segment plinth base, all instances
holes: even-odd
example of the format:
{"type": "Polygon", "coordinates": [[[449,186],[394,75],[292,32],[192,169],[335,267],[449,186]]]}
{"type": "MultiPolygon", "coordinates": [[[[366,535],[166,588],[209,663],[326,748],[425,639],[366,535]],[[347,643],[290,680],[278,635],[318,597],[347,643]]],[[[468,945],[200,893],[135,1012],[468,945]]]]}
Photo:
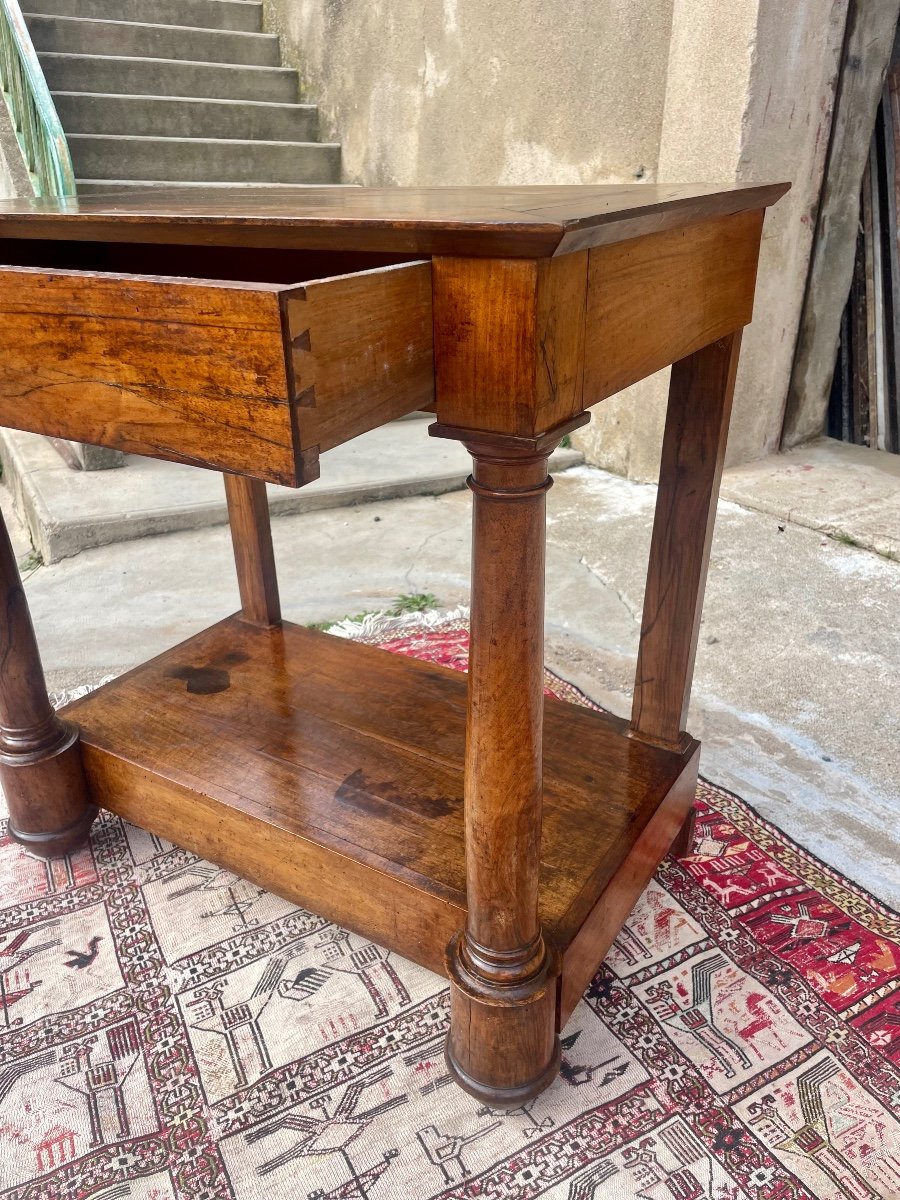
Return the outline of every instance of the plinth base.
{"type": "MultiPolygon", "coordinates": [[[[95,803],[442,974],[447,944],[466,922],[462,787],[467,678],[460,673],[293,625],[263,630],[233,616],[68,706],[62,715],[80,727],[85,774],[95,803]]],[[[548,697],[544,731],[544,802],[540,910],[545,937],[562,956],[560,1019],[563,1023],[687,815],[694,794],[698,744],[677,753],[630,738],[625,721],[548,697]]]]}

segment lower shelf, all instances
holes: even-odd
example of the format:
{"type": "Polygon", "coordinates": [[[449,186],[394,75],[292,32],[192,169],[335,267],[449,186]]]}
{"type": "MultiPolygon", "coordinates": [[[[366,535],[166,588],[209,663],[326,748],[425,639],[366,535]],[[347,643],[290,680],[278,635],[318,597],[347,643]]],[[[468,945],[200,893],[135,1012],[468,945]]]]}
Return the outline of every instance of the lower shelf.
{"type": "MultiPolygon", "coordinates": [[[[68,706],[63,715],[80,726],[87,778],[99,805],[434,970],[443,971],[443,949],[465,920],[463,773],[466,677],[440,667],[289,624],[277,629],[256,628],[233,616],[68,706]]],[[[629,738],[625,721],[550,698],[545,711],[541,916],[546,931],[560,949],[574,990],[579,976],[594,969],[688,813],[696,780],[697,742],[680,754],[629,738]]]]}

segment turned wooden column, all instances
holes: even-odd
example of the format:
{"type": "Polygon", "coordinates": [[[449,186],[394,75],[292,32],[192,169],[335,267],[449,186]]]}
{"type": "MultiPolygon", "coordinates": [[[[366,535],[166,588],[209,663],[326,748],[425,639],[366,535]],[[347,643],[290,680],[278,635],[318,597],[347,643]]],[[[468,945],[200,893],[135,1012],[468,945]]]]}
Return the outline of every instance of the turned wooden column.
{"type": "Polygon", "coordinates": [[[475,460],[469,485],[474,495],[471,622],[465,774],[465,832],[468,917],[466,927],[449,945],[447,962],[451,983],[451,1025],[446,1056],[452,1076],[462,1087],[494,1107],[515,1107],[540,1092],[556,1074],[561,1056],[556,1024],[558,960],[543,939],[537,912],[541,845],[545,522],[545,495],[551,484],[547,469],[549,451],[559,441],[458,433],[475,460]]]}
{"type": "Polygon", "coordinates": [[[82,766],[78,730],[59,719],[50,704],[29,610],[6,526],[0,516],[0,590],[5,608],[0,628],[0,779],[10,814],[8,830],[10,837],[33,853],[46,858],[65,855],[86,841],[97,809],[90,801],[82,766]]]}

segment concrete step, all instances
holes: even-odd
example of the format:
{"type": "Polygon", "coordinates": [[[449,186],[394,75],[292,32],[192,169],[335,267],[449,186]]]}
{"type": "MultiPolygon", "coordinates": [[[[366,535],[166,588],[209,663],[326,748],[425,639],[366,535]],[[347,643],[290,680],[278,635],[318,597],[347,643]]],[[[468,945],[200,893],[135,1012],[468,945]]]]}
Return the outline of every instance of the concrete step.
{"type": "Polygon", "coordinates": [[[28,0],[28,8],[32,13],[94,19],[128,21],[250,32],[262,31],[262,3],[257,0],[28,0]]]}
{"type": "Polygon", "coordinates": [[[723,478],[721,496],[745,508],[772,516],[781,521],[819,531],[847,545],[864,548],[900,564],[900,455],[823,437],[782,453],[727,470],[723,478]]]}
{"type": "MultiPolygon", "coordinates": [[[[0,453],[4,483],[13,493],[17,511],[29,527],[33,542],[48,564],[77,554],[85,549],[160,533],[224,524],[227,518],[220,473],[129,455],[125,469],[109,472],[74,472],[64,464],[45,438],[36,435],[5,429],[0,432],[0,453]]],[[[268,486],[270,511],[275,515],[341,507],[402,496],[435,495],[463,488],[472,461],[460,443],[427,436],[428,418],[397,421],[362,436],[322,456],[320,480],[300,489],[268,486]]],[[[582,455],[574,450],[558,450],[551,458],[551,469],[558,472],[583,462],[582,455]]]]}
{"type": "Polygon", "coordinates": [[[249,101],[193,99],[64,92],[53,92],[53,98],[65,131],[69,136],[81,133],[184,138],[259,140],[285,142],[314,142],[318,136],[318,117],[316,106],[261,103],[249,101]]]}
{"type": "Polygon", "coordinates": [[[244,182],[251,180],[279,183],[337,183],[340,175],[340,145],[334,144],[138,137],[77,134],[67,137],[77,177],[88,179],[139,179],[143,180],[244,182]]]}
{"type": "MultiPolygon", "coordinates": [[[[164,180],[108,179],[80,179],[76,180],[78,195],[95,194],[103,194],[108,196],[120,193],[139,193],[156,190],[168,193],[172,191],[188,191],[202,189],[204,193],[217,188],[223,188],[232,191],[237,188],[245,188],[255,190],[278,190],[282,192],[294,190],[305,185],[265,181],[244,180],[240,181],[215,180],[203,181],[164,180]]],[[[308,185],[318,187],[332,186],[337,187],[352,186],[337,183],[308,185]]]]}
{"type": "Polygon", "coordinates": [[[167,25],[142,24],[135,22],[94,20],[25,13],[25,20],[37,51],[183,60],[251,65],[276,66],[280,64],[280,49],[278,37],[272,34],[225,31],[167,25]]]}
{"type": "Polygon", "coordinates": [[[53,91],[87,92],[124,95],[255,100],[259,102],[296,103],[299,97],[298,71],[290,68],[254,66],[71,53],[43,53],[38,56],[48,85],[53,91]]]}

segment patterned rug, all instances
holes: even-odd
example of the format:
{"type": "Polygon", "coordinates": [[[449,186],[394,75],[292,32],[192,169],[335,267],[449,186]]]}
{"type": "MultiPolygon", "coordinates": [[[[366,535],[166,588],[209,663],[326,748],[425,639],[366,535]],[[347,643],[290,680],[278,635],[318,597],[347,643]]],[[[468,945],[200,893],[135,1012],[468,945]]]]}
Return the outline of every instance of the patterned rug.
{"type": "MultiPolygon", "coordinates": [[[[6,1200],[352,1200],[475,1200],[630,1200],[892,1200],[900,1190],[900,918],[786,838],[732,794],[702,782],[696,840],[688,859],[664,862],[564,1031],[562,1075],[545,1094],[511,1114],[484,1108],[449,1084],[442,1056],[448,997],[442,979],[107,814],[98,824],[90,848],[48,866],[0,837],[0,1195],[6,1200]]],[[[336,631],[462,669],[466,661],[465,622],[459,617],[442,622],[368,622],[336,631]]],[[[552,692],[587,704],[569,684],[549,675],[552,692]]]]}

